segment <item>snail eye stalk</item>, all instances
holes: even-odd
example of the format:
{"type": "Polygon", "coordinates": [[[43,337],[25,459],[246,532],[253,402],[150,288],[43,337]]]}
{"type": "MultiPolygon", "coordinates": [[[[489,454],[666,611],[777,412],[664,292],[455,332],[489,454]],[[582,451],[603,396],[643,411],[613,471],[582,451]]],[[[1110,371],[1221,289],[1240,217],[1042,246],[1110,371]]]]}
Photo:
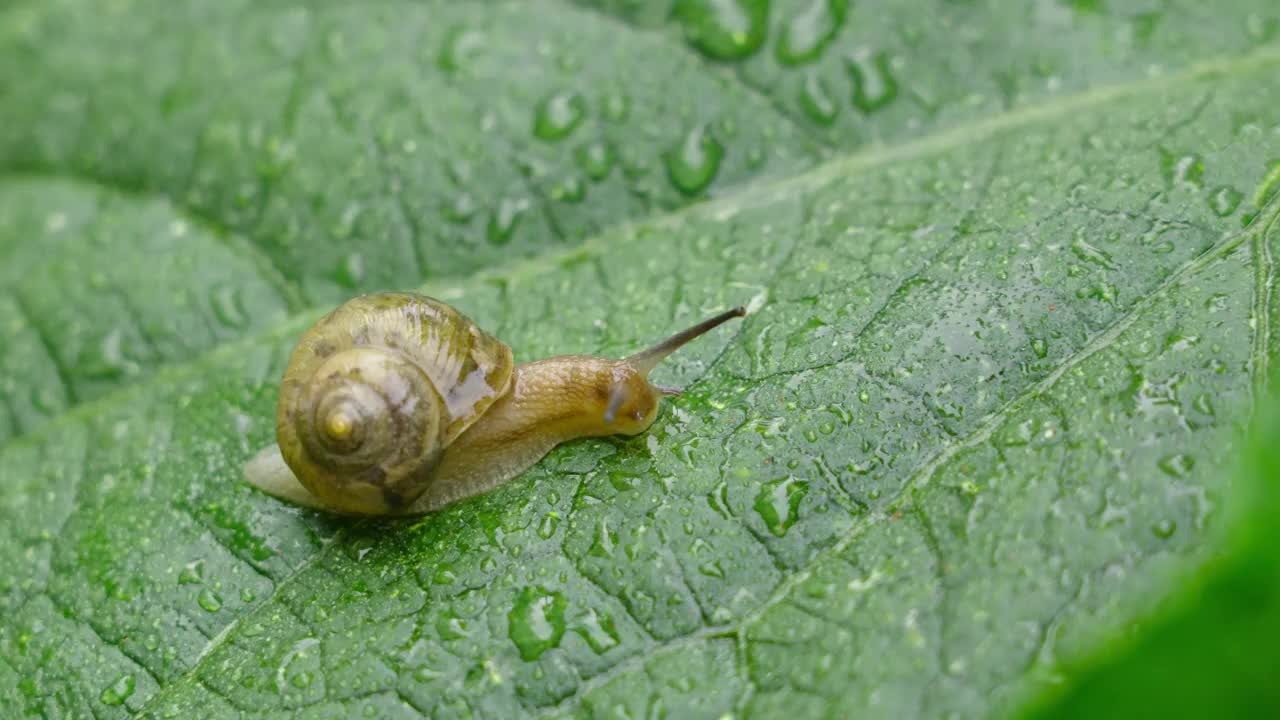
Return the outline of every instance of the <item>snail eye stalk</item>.
{"type": "Polygon", "coordinates": [[[685,344],[726,322],[734,318],[746,316],[745,307],[740,306],[703,321],[662,341],[651,347],[627,358],[626,361],[645,377],[663,360],[685,344]]]}
{"type": "Polygon", "coordinates": [[[613,423],[616,418],[617,411],[626,398],[626,388],[621,383],[617,383],[612,386],[607,407],[604,414],[604,419],[606,423],[613,423]]]}

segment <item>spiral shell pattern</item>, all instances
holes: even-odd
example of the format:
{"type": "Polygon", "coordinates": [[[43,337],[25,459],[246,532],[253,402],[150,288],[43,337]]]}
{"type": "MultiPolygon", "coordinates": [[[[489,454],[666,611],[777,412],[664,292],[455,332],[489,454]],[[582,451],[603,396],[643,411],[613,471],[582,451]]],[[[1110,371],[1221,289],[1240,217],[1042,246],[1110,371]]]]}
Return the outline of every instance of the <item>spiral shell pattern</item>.
{"type": "Polygon", "coordinates": [[[291,357],[282,382],[277,411],[277,440],[285,461],[306,489],[337,510],[360,514],[381,514],[406,507],[426,490],[444,449],[509,389],[514,365],[510,348],[481,329],[455,309],[430,297],[407,293],[381,293],[356,297],[319,320],[304,336],[291,357]]]}

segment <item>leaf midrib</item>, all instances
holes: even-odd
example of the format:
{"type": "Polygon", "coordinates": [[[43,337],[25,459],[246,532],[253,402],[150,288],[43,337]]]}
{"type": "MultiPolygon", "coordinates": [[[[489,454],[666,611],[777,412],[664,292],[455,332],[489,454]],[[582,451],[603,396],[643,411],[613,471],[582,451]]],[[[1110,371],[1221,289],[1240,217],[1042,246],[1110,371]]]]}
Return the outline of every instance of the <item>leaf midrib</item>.
{"type": "MultiPolygon", "coordinates": [[[[775,181],[745,185],[730,195],[685,207],[657,218],[626,221],[599,233],[571,250],[545,253],[516,262],[499,271],[485,271],[451,282],[440,283],[440,296],[449,297],[451,288],[489,278],[515,278],[547,269],[565,259],[606,245],[603,238],[639,225],[663,226],[676,224],[690,214],[730,213],[764,195],[773,200],[820,186],[853,170],[929,154],[1072,111],[1210,77],[1280,62],[1280,47],[1268,47],[1247,54],[1220,58],[1193,65],[1182,72],[1099,88],[1033,107],[1014,110],[905,143],[870,149],[832,160],[796,176],[775,181]]],[[[1088,340],[1082,348],[1066,358],[1044,378],[1023,388],[1013,399],[987,415],[973,431],[938,450],[913,472],[888,505],[899,503],[909,491],[927,482],[936,470],[961,451],[989,438],[1005,419],[1057,383],[1066,372],[1113,343],[1146,310],[1201,269],[1235,250],[1256,232],[1264,237],[1280,223],[1280,198],[1276,198],[1247,228],[1218,240],[1206,250],[1177,268],[1154,290],[1088,340]]],[[[863,532],[886,517],[884,513],[874,513],[857,522],[830,547],[813,555],[795,572],[785,577],[761,604],[730,625],[704,627],[695,632],[655,644],[578,685],[574,693],[557,704],[537,711],[538,718],[554,715],[577,706],[590,691],[668,651],[711,637],[734,637],[740,648],[745,641],[745,632],[810,575],[815,565],[847,548],[863,532]]],[[[138,712],[142,713],[198,674],[206,658],[225,644],[242,622],[266,610],[282,589],[341,544],[341,530],[332,541],[278,583],[259,605],[232,621],[203,648],[189,669],[150,696],[138,712]]],[[[285,334],[310,313],[296,317],[267,333],[220,347],[208,355],[216,356],[257,339],[285,334]]],[[[191,363],[176,367],[168,376],[190,369],[191,363]]],[[[701,377],[713,370],[712,362],[701,377]]]]}

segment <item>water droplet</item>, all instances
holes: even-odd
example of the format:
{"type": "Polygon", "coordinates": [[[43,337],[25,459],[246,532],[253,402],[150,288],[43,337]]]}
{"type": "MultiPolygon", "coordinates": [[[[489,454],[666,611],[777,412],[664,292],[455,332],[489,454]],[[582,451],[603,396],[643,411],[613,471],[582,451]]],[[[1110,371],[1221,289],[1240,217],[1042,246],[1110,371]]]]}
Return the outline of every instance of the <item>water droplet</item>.
{"type": "Polygon", "coordinates": [[[555,200],[570,203],[580,203],[585,197],[585,185],[577,176],[571,176],[564,179],[552,187],[550,191],[550,196],[555,200]]]}
{"type": "Polygon", "coordinates": [[[602,518],[596,528],[592,544],[588,551],[592,556],[607,558],[612,556],[618,541],[618,535],[608,527],[607,520],[602,518]]]}
{"type": "Polygon", "coordinates": [[[578,148],[575,152],[575,158],[579,167],[586,173],[588,177],[595,181],[601,180],[608,176],[614,164],[613,152],[609,146],[601,142],[596,142],[578,148]]]}
{"type": "Polygon", "coordinates": [[[521,592],[508,614],[510,638],[516,646],[523,660],[528,661],[536,660],[547,650],[558,647],[565,630],[565,612],[568,604],[564,595],[538,587],[529,587],[521,592]]]}
{"type": "Polygon", "coordinates": [[[136,685],[134,676],[130,674],[123,674],[100,692],[99,699],[102,704],[110,706],[120,706],[135,692],[136,685]]]}
{"type": "Polygon", "coordinates": [[[358,252],[352,252],[342,259],[334,272],[333,277],[336,283],[345,288],[353,289],[360,285],[365,276],[365,263],[363,255],[358,252]]]}
{"type": "Polygon", "coordinates": [[[481,34],[472,30],[454,27],[449,31],[437,60],[438,67],[445,72],[453,72],[458,70],[467,59],[475,55],[477,50],[484,45],[484,39],[481,34]]]}
{"type": "Polygon", "coordinates": [[[729,519],[733,516],[729,509],[728,494],[728,487],[725,481],[722,479],[715,489],[707,495],[708,506],[723,517],[729,519]]]}
{"type": "Polygon", "coordinates": [[[204,560],[198,560],[186,564],[179,574],[178,579],[178,584],[198,584],[203,580],[204,560]]]}
{"type": "Polygon", "coordinates": [[[212,309],[217,320],[227,327],[241,329],[247,326],[249,317],[244,307],[239,287],[220,284],[212,288],[210,300],[212,309]]]}
{"type": "Polygon", "coordinates": [[[679,0],[673,10],[684,31],[687,41],[697,49],[716,60],[738,60],[749,56],[761,46],[766,39],[769,0],[679,0]]]}
{"type": "Polygon", "coordinates": [[[539,536],[545,539],[552,537],[557,529],[560,519],[558,514],[553,512],[546,515],[540,525],[538,532],[539,536]]]}
{"type": "Polygon", "coordinates": [[[688,195],[694,195],[706,188],[717,175],[723,154],[723,148],[706,126],[699,126],[687,134],[678,148],[668,151],[664,156],[669,178],[676,188],[688,195]]]}
{"type": "Polygon", "coordinates": [[[846,0],[812,0],[807,7],[791,18],[783,22],[782,34],[777,45],[777,60],[784,65],[796,65],[812,60],[820,55],[833,38],[844,21],[847,5],[846,0]]]}
{"type": "Polygon", "coordinates": [[[1171,187],[1186,185],[1199,188],[1203,183],[1204,164],[1201,158],[1194,154],[1178,155],[1161,147],[1161,167],[1167,183],[1171,187]]]}
{"type": "Polygon", "coordinates": [[[1183,478],[1187,476],[1194,467],[1195,461],[1193,457],[1180,453],[1164,457],[1158,462],[1158,466],[1166,473],[1174,477],[1183,478]]]}
{"type": "Polygon", "coordinates": [[[308,650],[318,645],[320,641],[313,637],[307,637],[298,641],[283,658],[276,671],[276,688],[282,694],[288,692],[288,687],[303,688],[310,684],[312,680],[312,673],[302,668],[293,673],[292,665],[296,662],[305,661],[309,658],[308,650]]]}
{"type": "Polygon", "coordinates": [[[454,640],[467,638],[470,634],[467,620],[451,612],[445,612],[436,622],[436,628],[437,632],[442,639],[449,640],[454,640]]]}
{"type": "Polygon", "coordinates": [[[1199,394],[1192,405],[1196,410],[1207,416],[1215,416],[1215,411],[1209,394],[1199,394]]]}
{"type": "Polygon", "coordinates": [[[588,644],[596,654],[602,654],[615,647],[620,643],[620,637],[613,621],[608,615],[600,615],[592,608],[584,616],[575,630],[588,644]]]}
{"type": "Polygon", "coordinates": [[[1031,346],[1033,351],[1037,357],[1042,359],[1046,357],[1048,348],[1047,341],[1042,338],[1033,338],[1031,341],[1031,346]]]}
{"type": "Polygon", "coordinates": [[[603,102],[601,110],[605,119],[614,123],[620,123],[626,120],[629,114],[630,104],[629,98],[623,94],[614,92],[606,95],[603,102]]]}
{"type": "Polygon", "coordinates": [[[842,424],[847,425],[851,424],[853,420],[853,414],[841,405],[831,405],[826,408],[840,420],[842,424]]]}
{"type": "Polygon", "coordinates": [[[213,590],[206,588],[199,593],[197,600],[198,605],[207,612],[216,612],[220,610],[222,606],[222,600],[213,590]]]}
{"type": "Polygon", "coordinates": [[[82,370],[86,376],[97,379],[117,379],[123,376],[135,375],[141,371],[141,365],[130,357],[126,349],[126,331],[122,328],[113,328],[99,343],[96,356],[91,356],[83,363],[82,370]]]}
{"type": "MultiPolygon", "coordinates": [[[[45,414],[51,413],[62,408],[63,404],[59,390],[48,386],[36,385],[29,390],[29,398],[34,409],[45,414]]],[[[14,390],[5,389],[6,393],[14,390]]]]}
{"type": "Polygon", "coordinates": [[[714,560],[701,564],[698,568],[698,572],[703,575],[719,579],[723,579],[725,575],[723,568],[718,560],[714,560]]]}
{"type": "Polygon", "coordinates": [[[610,471],[608,478],[610,483],[614,488],[620,492],[626,492],[634,489],[637,481],[643,476],[636,473],[621,471],[610,471]]]}
{"type": "Polygon", "coordinates": [[[1219,216],[1228,216],[1235,212],[1243,198],[1243,194],[1239,191],[1229,186],[1222,186],[1213,191],[1209,198],[1209,203],[1212,210],[1219,216]]]}
{"type": "Polygon", "coordinates": [[[1090,287],[1079,288],[1076,293],[1077,297],[1084,298],[1094,299],[1114,305],[1118,298],[1118,289],[1114,284],[1104,283],[1099,283],[1090,287]]]}
{"type": "Polygon", "coordinates": [[[459,224],[468,222],[475,214],[477,210],[477,205],[473,196],[467,192],[463,192],[455,196],[452,201],[444,205],[442,209],[442,215],[450,222],[459,224]]]}
{"type": "Polygon", "coordinates": [[[808,484],[791,476],[764,484],[755,499],[754,507],[765,523],[767,528],[776,536],[782,537],[798,519],[800,502],[808,492],[808,484]]]}
{"type": "Polygon", "coordinates": [[[488,240],[495,245],[506,245],[510,240],[522,216],[529,206],[529,202],[525,199],[503,198],[491,216],[488,224],[487,233],[488,240]]]}
{"type": "Polygon", "coordinates": [[[1165,539],[1170,538],[1175,532],[1177,527],[1175,522],[1167,519],[1156,522],[1152,527],[1152,532],[1158,537],[1165,539]]]}
{"type": "Polygon", "coordinates": [[[447,563],[442,563],[436,570],[433,576],[432,583],[437,584],[444,585],[453,583],[457,577],[451,566],[447,563]]]}
{"type": "Polygon", "coordinates": [[[883,52],[870,53],[864,52],[847,59],[847,67],[854,84],[854,92],[853,105],[867,114],[885,107],[897,98],[898,88],[896,80],[891,71],[891,64],[888,55],[883,52]]]}
{"type": "Polygon", "coordinates": [[[1087,242],[1082,237],[1077,237],[1072,243],[1071,248],[1072,252],[1082,260],[1099,266],[1109,270],[1115,270],[1117,267],[1109,254],[1093,245],[1087,242]]]}
{"type": "Polygon", "coordinates": [[[580,124],[586,113],[586,102],[580,94],[566,91],[553,94],[540,101],[536,106],[534,121],[534,133],[536,137],[549,141],[557,141],[570,135],[580,124]]]}
{"type": "Polygon", "coordinates": [[[833,98],[825,81],[816,73],[808,73],[805,79],[800,97],[800,104],[803,111],[812,121],[821,125],[828,126],[833,123],[838,113],[839,106],[833,98]]]}

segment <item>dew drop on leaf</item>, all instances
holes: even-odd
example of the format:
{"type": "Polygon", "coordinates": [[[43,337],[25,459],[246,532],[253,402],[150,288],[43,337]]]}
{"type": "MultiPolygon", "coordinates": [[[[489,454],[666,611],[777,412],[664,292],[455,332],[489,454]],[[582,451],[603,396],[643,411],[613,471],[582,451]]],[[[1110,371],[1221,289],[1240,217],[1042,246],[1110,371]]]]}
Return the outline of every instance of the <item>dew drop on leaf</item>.
{"type": "Polygon", "coordinates": [[[1072,243],[1071,248],[1072,252],[1083,261],[1102,267],[1109,270],[1115,270],[1117,267],[1109,254],[1097,247],[1085,241],[1083,238],[1077,237],[1072,243]]]}
{"type": "Polygon", "coordinates": [[[99,343],[96,355],[91,357],[83,364],[82,371],[86,376],[101,380],[117,380],[125,376],[135,375],[141,371],[140,365],[129,357],[125,348],[126,334],[123,328],[113,328],[99,343]]]}
{"type": "Polygon", "coordinates": [[[771,533],[779,537],[783,537],[798,519],[800,503],[808,491],[808,484],[791,476],[784,478],[764,484],[755,499],[754,507],[771,533]]]}
{"type": "Polygon", "coordinates": [[[534,135],[542,140],[555,141],[567,137],[579,126],[585,116],[586,102],[580,94],[568,91],[555,93],[545,98],[537,104],[534,116],[534,135]]]}
{"type": "Polygon", "coordinates": [[[562,594],[539,587],[528,587],[521,592],[508,614],[510,637],[525,661],[537,660],[545,651],[558,646],[565,631],[565,613],[568,603],[562,594]]]}
{"type": "Polygon", "coordinates": [[[1194,467],[1196,461],[1190,456],[1179,453],[1162,458],[1158,463],[1159,468],[1167,474],[1174,477],[1183,478],[1187,476],[1194,467]]]}
{"type": "Polygon", "coordinates": [[[602,654],[615,647],[620,643],[620,637],[613,621],[608,615],[600,614],[591,608],[582,618],[575,630],[587,643],[595,654],[602,654]]]}
{"type": "Polygon", "coordinates": [[[1176,523],[1168,519],[1164,519],[1155,523],[1152,527],[1152,532],[1158,537],[1165,539],[1170,538],[1176,531],[1176,523]]]}
{"type": "Polygon", "coordinates": [[[239,288],[231,285],[219,284],[212,289],[210,297],[210,303],[217,320],[226,327],[234,329],[244,329],[248,324],[248,314],[245,310],[239,288]]]}
{"type": "Polygon", "coordinates": [[[729,61],[743,59],[754,53],[766,40],[769,4],[767,0],[678,0],[672,11],[683,29],[687,41],[696,48],[713,59],[729,61]]]}
{"type": "Polygon", "coordinates": [[[614,164],[614,156],[609,146],[601,142],[596,142],[578,148],[574,154],[577,164],[592,180],[599,181],[608,176],[614,164]]]}
{"type": "Polygon", "coordinates": [[[1037,357],[1042,359],[1046,357],[1048,352],[1048,346],[1046,341],[1042,338],[1033,338],[1031,341],[1031,346],[1033,351],[1037,357]]]}
{"type": "Polygon", "coordinates": [[[602,518],[596,528],[594,534],[593,541],[588,551],[593,556],[604,558],[612,557],[613,553],[618,541],[617,533],[611,530],[607,524],[607,520],[602,518]]]}
{"type": "Polygon", "coordinates": [[[816,73],[809,73],[805,78],[800,97],[801,110],[815,123],[826,126],[833,123],[838,113],[839,106],[833,97],[825,81],[816,73]]]}
{"type": "Polygon", "coordinates": [[[303,688],[309,685],[312,679],[312,673],[300,667],[295,670],[293,667],[294,663],[306,662],[309,658],[309,649],[318,645],[320,641],[312,636],[300,640],[293,645],[277,667],[275,682],[277,691],[282,694],[288,692],[289,685],[298,688],[303,688]]]}
{"type": "Polygon", "coordinates": [[[451,640],[464,639],[470,635],[467,621],[456,614],[452,612],[446,612],[438,619],[435,624],[437,632],[442,639],[451,640]]]}
{"type": "Polygon", "coordinates": [[[1209,204],[1212,210],[1219,216],[1227,216],[1232,214],[1237,209],[1243,198],[1243,194],[1239,191],[1229,186],[1222,186],[1213,191],[1209,198],[1209,204]]]}
{"type": "Polygon", "coordinates": [[[1215,411],[1210,397],[1206,394],[1199,394],[1194,402],[1193,407],[1198,411],[1203,414],[1211,417],[1215,415],[1215,411]]]}
{"type": "Polygon", "coordinates": [[[797,65],[817,58],[834,37],[845,19],[847,4],[846,0],[813,0],[799,12],[783,22],[782,32],[777,45],[777,58],[780,63],[786,65],[797,65]]]}
{"type": "Polygon", "coordinates": [[[1198,187],[1202,186],[1205,167],[1201,158],[1193,153],[1178,154],[1161,147],[1161,166],[1166,182],[1169,187],[1187,186],[1198,187]]]}
{"type": "Polygon", "coordinates": [[[204,561],[198,560],[186,564],[180,572],[178,578],[178,584],[197,584],[201,582],[203,578],[204,561]]]}
{"type": "Polygon", "coordinates": [[[457,577],[450,564],[446,563],[442,563],[437,567],[432,579],[432,583],[440,585],[445,585],[450,584],[456,581],[457,577]]]}
{"type": "Polygon", "coordinates": [[[718,172],[724,151],[723,147],[706,126],[699,126],[686,134],[679,146],[667,152],[664,157],[669,178],[676,188],[687,195],[693,195],[700,192],[710,184],[718,172]]]}
{"type": "Polygon", "coordinates": [[[885,107],[896,99],[898,88],[897,82],[891,71],[889,56],[882,52],[872,53],[864,52],[849,58],[847,62],[848,71],[854,84],[853,105],[864,112],[870,113],[885,107]]]}
{"type": "Polygon", "coordinates": [[[723,579],[725,575],[723,568],[718,560],[712,560],[698,566],[698,572],[703,575],[719,579],[723,579]]]}
{"type": "Polygon", "coordinates": [[[538,533],[541,538],[548,539],[554,535],[559,523],[559,515],[553,512],[547,514],[543,519],[539,527],[538,533]]]}
{"type": "Polygon", "coordinates": [[[586,197],[585,185],[577,176],[571,176],[564,179],[552,187],[550,191],[551,198],[558,201],[569,203],[579,203],[586,197]]]}
{"type": "Polygon", "coordinates": [[[365,276],[365,263],[364,256],[358,252],[352,252],[342,259],[334,273],[334,281],[344,288],[353,289],[360,285],[365,276]]]}
{"type": "Polygon", "coordinates": [[[460,224],[469,221],[475,214],[478,207],[474,198],[469,192],[461,192],[443,205],[442,214],[447,221],[460,224]]]}
{"type": "Polygon", "coordinates": [[[480,33],[463,28],[454,28],[449,31],[437,60],[437,67],[446,72],[454,72],[460,69],[467,59],[474,55],[484,44],[484,37],[480,33]]]}
{"type": "Polygon", "coordinates": [[[487,229],[487,237],[490,243],[501,246],[509,242],[523,214],[528,208],[529,204],[527,200],[523,199],[503,198],[490,217],[487,229]]]}
{"type": "Polygon", "coordinates": [[[616,92],[612,92],[607,94],[604,98],[601,109],[603,117],[609,122],[618,123],[625,121],[629,114],[630,108],[630,101],[627,95],[616,92]]]}
{"type": "MultiPolygon", "coordinates": [[[[29,393],[30,402],[35,410],[45,414],[51,413],[59,409],[63,406],[63,401],[58,391],[51,387],[40,385],[33,386],[29,393]]],[[[3,389],[7,392],[13,392],[5,388],[3,389]]]]}
{"type": "Polygon", "coordinates": [[[222,606],[222,600],[213,590],[206,588],[199,593],[197,600],[197,604],[203,609],[208,612],[216,612],[220,610],[222,606]]]}
{"type": "Polygon", "coordinates": [[[110,706],[120,706],[135,692],[135,677],[131,674],[123,674],[100,692],[99,699],[102,704],[110,706]]]}

